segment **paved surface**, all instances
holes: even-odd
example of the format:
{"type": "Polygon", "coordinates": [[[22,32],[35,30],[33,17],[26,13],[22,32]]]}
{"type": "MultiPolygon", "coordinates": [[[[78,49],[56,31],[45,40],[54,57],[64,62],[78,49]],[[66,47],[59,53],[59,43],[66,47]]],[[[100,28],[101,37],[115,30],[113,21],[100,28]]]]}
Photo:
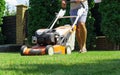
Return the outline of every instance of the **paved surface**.
{"type": "Polygon", "coordinates": [[[21,45],[13,44],[9,44],[5,45],[0,45],[0,52],[20,52],[21,45]]]}

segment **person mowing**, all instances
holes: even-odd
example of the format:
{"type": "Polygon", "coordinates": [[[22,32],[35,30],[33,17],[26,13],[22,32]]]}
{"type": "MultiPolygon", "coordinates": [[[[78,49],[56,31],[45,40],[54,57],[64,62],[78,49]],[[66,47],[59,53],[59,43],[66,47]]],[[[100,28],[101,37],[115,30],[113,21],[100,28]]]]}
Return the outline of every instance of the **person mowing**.
{"type": "MultiPolygon", "coordinates": [[[[87,52],[86,45],[87,34],[86,23],[85,25],[86,22],[88,10],[88,1],[86,0],[71,0],[69,1],[74,1],[76,2],[71,2],[70,5],[70,16],[77,16],[77,12],[79,8],[80,9],[82,7],[82,3],[84,5],[85,9],[85,10],[82,14],[82,15],[79,19],[76,25],[76,37],[80,50],[79,51],[80,53],[84,53],[87,52]]],[[[62,8],[66,8],[67,2],[66,4],[66,0],[62,0],[62,8]]],[[[71,18],[71,19],[72,24],[75,20],[75,18],[71,18]]]]}

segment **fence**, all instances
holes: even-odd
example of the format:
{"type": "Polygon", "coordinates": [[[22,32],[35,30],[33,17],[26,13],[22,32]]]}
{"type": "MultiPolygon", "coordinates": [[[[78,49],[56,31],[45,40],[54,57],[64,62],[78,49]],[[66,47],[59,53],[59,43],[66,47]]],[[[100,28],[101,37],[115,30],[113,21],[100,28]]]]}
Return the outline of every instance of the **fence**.
{"type": "Polygon", "coordinates": [[[3,16],[3,21],[2,30],[2,34],[5,35],[5,44],[15,44],[16,42],[15,38],[16,40],[16,16],[5,16],[4,18],[3,16]]]}

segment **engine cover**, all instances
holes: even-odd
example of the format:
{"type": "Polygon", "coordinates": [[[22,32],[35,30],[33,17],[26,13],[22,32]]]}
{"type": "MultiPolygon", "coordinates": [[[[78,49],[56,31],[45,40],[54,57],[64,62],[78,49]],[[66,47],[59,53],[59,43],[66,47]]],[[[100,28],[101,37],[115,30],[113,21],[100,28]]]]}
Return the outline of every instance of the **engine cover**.
{"type": "Polygon", "coordinates": [[[52,45],[56,44],[56,38],[57,40],[56,35],[58,35],[55,30],[45,30],[45,31],[39,33],[39,31],[38,33],[37,31],[35,36],[37,37],[37,43],[40,45],[52,45]]]}

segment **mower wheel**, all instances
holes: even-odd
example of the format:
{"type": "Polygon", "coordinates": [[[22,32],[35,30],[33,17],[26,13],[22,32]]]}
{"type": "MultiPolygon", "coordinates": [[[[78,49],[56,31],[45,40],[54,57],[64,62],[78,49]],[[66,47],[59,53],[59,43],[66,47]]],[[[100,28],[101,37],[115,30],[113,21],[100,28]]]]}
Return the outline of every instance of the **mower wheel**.
{"type": "Polygon", "coordinates": [[[72,51],[70,46],[68,46],[70,45],[66,46],[65,51],[66,54],[71,54],[71,50],[72,51]]]}
{"type": "Polygon", "coordinates": [[[48,45],[47,47],[46,45],[46,54],[51,55],[55,54],[54,53],[54,49],[52,45],[48,45]]]}
{"type": "Polygon", "coordinates": [[[25,48],[27,48],[26,44],[25,46],[24,44],[21,48],[21,49],[20,53],[23,57],[24,53],[25,48]]]}

